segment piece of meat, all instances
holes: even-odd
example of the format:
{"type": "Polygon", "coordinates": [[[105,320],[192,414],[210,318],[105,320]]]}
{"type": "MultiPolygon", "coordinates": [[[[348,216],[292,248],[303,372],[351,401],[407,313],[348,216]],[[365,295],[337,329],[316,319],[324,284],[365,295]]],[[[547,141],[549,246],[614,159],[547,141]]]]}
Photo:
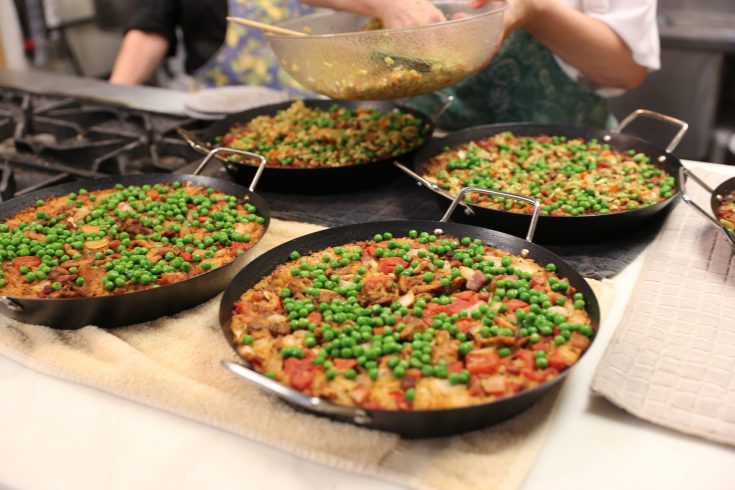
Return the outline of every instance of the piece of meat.
{"type": "Polygon", "coordinates": [[[382,304],[390,304],[398,298],[398,293],[395,281],[389,276],[382,274],[371,274],[364,278],[363,286],[357,298],[362,305],[382,304]]]}

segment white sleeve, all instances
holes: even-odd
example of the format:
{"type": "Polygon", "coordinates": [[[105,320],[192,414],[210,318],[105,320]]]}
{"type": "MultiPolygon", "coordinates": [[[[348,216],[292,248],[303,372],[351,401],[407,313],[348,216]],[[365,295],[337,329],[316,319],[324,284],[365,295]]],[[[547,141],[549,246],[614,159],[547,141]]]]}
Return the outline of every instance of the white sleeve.
{"type": "MultiPolygon", "coordinates": [[[[605,23],[612,28],[629,47],[636,62],[652,71],[660,68],[660,53],[659,36],[656,15],[656,0],[562,0],[563,3],[605,23]]],[[[561,67],[573,80],[581,81],[581,76],[578,70],[556,57],[561,67]]],[[[621,94],[625,90],[606,87],[596,87],[595,91],[599,94],[605,96],[612,96],[621,94]]]]}

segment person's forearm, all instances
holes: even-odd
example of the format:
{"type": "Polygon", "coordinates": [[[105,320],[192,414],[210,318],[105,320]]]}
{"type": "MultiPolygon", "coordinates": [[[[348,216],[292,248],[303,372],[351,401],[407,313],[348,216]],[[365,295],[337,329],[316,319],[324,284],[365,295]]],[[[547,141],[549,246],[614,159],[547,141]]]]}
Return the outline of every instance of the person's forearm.
{"type": "Polygon", "coordinates": [[[589,80],[602,86],[630,89],[640,85],[647,73],[647,69],[637,64],[633,58],[631,50],[612,28],[603,22],[588,16],[555,0],[536,0],[536,12],[524,27],[539,41],[565,61],[579,70],[589,80]]]}
{"type": "Polygon", "coordinates": [[[164,58],[169,48],[169,44],[166,38],[158,34],[148,33],[135,29],[128,32],[123,39],[120,50],[114,64],[109,82],[116,84],[141,84],[148,80],[154,71],[164,58]]]}

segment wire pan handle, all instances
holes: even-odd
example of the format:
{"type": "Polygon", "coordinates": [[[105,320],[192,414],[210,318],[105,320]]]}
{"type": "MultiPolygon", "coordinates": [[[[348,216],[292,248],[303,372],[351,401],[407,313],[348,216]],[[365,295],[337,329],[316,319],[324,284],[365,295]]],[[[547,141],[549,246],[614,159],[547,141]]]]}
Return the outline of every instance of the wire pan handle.
{"type": "Polygon", "coordinates": [[[330,416],[336,416],[352,420],[355,424],[362,425],[369,424],[372,420],[369,414],[362,409],[338,405],[324,400],[317,397],[309,397],[300,392],[286,386],[259,373],[240,364],[228,361],[221,361],[222,366],[226,368],[236,375],[274,394],[284,400],[307,410],[330,416]]]}
{"type": "Polygon", "coordinates": [[[250,184],[249,189],[253,193],[266,165],[267,161],[265,158],[258,154],[242,150],[224,147],[217,147],[208,151],[206,156],[195,170],[194,169],[193,175],[198,175],[210,162],[217,154],[236,154],[259,160],[258,168],[250,184]]]}
{"type": "Polygon", "coordinates": [[[681,191],[681,195],[684,202],[696,210],[700,214],[717,227],[720,231],[724,233],[735,251],[735,235],[727,230],[717,219],[702,208],[691,198],[686,189],[686,184],[689,177],[706,190],[711,195],[714,191],[710,186],[699,177],[688,169],[681,167],[679,170],[679,179],[681,191]]]}
{"type": "Polygon", "coordinates": [[[638,109],[633,112],[624,118],[617,128],[613,130],[613,133],[619,134],[634,121],[640,117],[646,117],[658,120],[675,126],[679,128],[677,132],[666,148],[666,153],[671,153],[679,144],[685,135],[688,129],[688,124],[682,120],[650,110],[644,109],[638,109]]]}
{"type": "Polygon", "coordinates": [[[532,205],[534,209],[528,231],[525,239],[529,242],[532,242],[538,222],[541,210],[541,206],[539,201],[530,197],[495,190],[469,186],[471,187],[465,187],[453,198],[452,202],[440,221],[447,222],[464,196],[470,192],[474,192],[499,197],[521,201],[532,205]]]}

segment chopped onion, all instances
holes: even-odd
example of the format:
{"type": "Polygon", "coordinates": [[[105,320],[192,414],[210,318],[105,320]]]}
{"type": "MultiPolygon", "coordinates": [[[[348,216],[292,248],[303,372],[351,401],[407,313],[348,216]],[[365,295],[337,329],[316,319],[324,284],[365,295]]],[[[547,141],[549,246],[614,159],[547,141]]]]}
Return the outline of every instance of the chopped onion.
{"type": "Polygon", "coordinates": [[[413,291],[410,291],[401,297],[398,301],[401,305],[405,307],[409,307],[414,303],[415,299],[415,297],[413,291]]]}

